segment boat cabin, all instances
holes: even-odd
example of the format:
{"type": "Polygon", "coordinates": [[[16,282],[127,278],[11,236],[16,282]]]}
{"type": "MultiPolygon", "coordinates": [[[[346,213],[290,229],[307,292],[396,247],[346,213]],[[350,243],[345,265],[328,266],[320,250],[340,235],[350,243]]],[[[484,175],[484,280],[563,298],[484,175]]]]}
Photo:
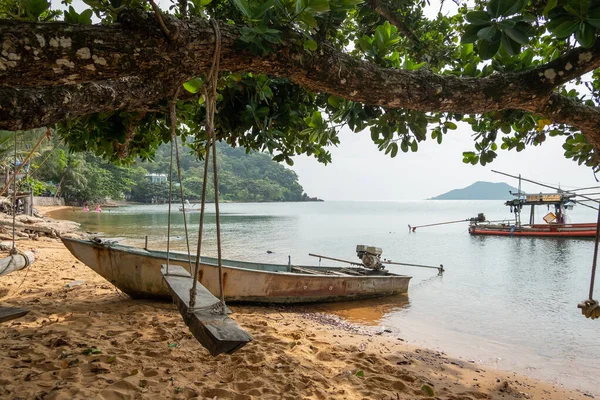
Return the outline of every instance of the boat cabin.
{"type": "Polygon", "coordinates": [[[510,207],[511,211],[515,216],[515,226],[521,226],[521,212],[524,206],[530,206],[529,225],[534,225],[535,221],[535,214],[536,206],[547,206],[547,213],[543,218],[546,223],[551,224],[566,224],[566,210],[574,207],[576,194],[572,193],[550,193],[528,194],[520,192],[517,194],[512,194],[519,197],[505,202],[505,205],[510,207]]]}

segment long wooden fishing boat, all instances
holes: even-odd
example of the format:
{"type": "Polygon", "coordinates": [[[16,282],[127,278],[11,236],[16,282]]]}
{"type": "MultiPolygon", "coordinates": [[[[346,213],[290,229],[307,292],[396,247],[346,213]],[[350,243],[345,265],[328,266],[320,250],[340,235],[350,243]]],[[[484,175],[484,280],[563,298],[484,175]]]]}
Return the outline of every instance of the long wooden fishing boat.
{"type": "Polygon", "coordinates": [[[510,200],[505,203],[514,215],[514,222],[491,223],[485,220],[485,216],[481,214],[476,218],[472,218],[469,227],[469,233],[473,235],[516,236],[546,237],[581,238],[594,238],[596,235],[597,223],[566,223],[566,210],[571,208],[575,203],[574,198],[575,194],[566,192],[545,194],[522,194],[519,189],[518,198],[510,200]],[[536,206],[546,206],[549,210],[543,218],[546,223],[542,224],[534,223],[536,206]],[[531,206],[529,220],[529,224],[521,224],[521,212],[524,206],[531,206]]]}
{"type": "Polygon", "coordinates": [[[523,225],[519,226],[508,224],[482,224],[471,224],[469,227],[469,233],[473,235],[513,236],[548,237],[583,238],[593,238],[596,234],[596,223],[558,224],[543,224],[523,225]]]}
{"type": "MultiPolygon", "coordinates": [[[[331,267],[333,268],[255,263],[230,260],[222,260],[224,294],[227,301],[263,303],[296,303],[340,301],[378,297],[406,293],[411,276],[393,274],[384,269],[376,270],[359,267],[331,267]]],[[[64,244],[74,256],[128,295],[138,298],[170,298],[170,292],[163,280],[161,265],[167,263],[167,253],[111,243],[106,243],[90,240],[62,238],[64,244]]],[[[208,257],[200,257],[199,282],[216,296],[219,292],[217,259],[208,257]]],[[[169,263],[189,268],[187,253],[170,252],[169,263]]]]}

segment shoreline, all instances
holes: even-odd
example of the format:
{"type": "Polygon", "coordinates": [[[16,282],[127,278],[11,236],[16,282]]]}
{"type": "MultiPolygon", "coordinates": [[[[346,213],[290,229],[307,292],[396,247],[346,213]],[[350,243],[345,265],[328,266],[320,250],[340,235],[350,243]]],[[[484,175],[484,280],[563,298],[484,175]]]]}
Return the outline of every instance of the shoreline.
{"type": "Polygon", "coordinates": [[[37,260],[30,268],[4,277],[0,283],[0,303],[4,306],[19,306],[32,310],[25,317],[5,323],[0,334],[0,364],[5,372],[0,379],[0,395],[7,398],[47,396],[43,398],[87,397],[118,398],[187,398],[195,396],[224,399],[281,398],[390,399],[410,399],[427,396],[428,387],[433,390],[434,396],[445,399],[499,399],[503,398],[566,399],[590,399],[581,392],[448,356],[443,352],[406,344],[396,333],[348,323],[341,318],[313,311],[308,305],[298,307],[231,305],[233,318],[254,336],[254,341],[234,354],[213,358],[194,340],[173,304],[130,299],[73,257],[57,239],[40,238],[40,241],[19,241],[20,250],[35,249],[37,260]],[[73,280],[84,280],[83,284],[68,290],[64,285],[73,280]],[[97,348],[98,354],[82,354],[97,348]]]}

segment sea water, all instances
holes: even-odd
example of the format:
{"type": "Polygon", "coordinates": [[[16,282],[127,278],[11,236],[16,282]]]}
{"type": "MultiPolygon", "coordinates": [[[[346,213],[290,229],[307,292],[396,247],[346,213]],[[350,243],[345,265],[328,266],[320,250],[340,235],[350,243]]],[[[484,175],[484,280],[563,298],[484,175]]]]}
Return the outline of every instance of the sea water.
{"type": "MultiPolygon", "coordinates": [[[[407,298],[383,299],[372,303],[356,302],[315,306],[317,310],[334,312],[353,322],[391,327],[409,342],[444,351],[448,354],[474,360],[488,366],[512,371],[600,394],[597,378],[600,367],[600,322],[585,319],[575,305],[588,296],[593,249],[593,240],[505,237],[476,237],[468,235],[467,222],[418,229],[410,233],[408,226],[466,219],[483,212],[489,220],[514,220],[514,215],[499,201],[407,201],[399,202],[235,203],[220,204],[224,258],[287,264],[289,255],[293,264],[319,265],[319,260],[307,254],[314,253],[357,262],[355,247],[358,243],[383,247],[383,257],[398,262],[434,265],[443,264],[446,271],[442,277],[434,270],[389,265],[391,272],[413,275],[407,298]]],[[[142,246],[147,235],[150,248],[166,249],[168,205],[136,205],[104,210],[102,214],[62,210],[51,216],[82,222],[85,230],[104,236],[120,238],[120,243],[142,246]]],[[[216,255],[214,206],[208,204],[202,255],[216,255]]],[[[182,214],[174,204],[171,231],[172,247],[182,250],[186,248],[182,214]]],[[[571,222],[596,222],[595,211],[579,206],[570,213],[571,222]]],[[[199,213],[187,214],[191,246],[195,250],[199,213]]],[[[538,206],[536,214],[541,217],[549,211],[538,206]]],[[[336,265],[322,259],[321,265],[336,265]]],[[[524,208],[523,221],[529,221],[524,208]]]]}

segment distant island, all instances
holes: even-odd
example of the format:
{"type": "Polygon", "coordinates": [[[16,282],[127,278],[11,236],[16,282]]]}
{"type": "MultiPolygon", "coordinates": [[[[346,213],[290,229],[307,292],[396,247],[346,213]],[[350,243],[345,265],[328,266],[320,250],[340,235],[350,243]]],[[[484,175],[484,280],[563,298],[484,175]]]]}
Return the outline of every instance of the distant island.
{"type": "Polygon", "coordinates": [[[478,181],[467,187],[460,189],[455,189],[435,197],[430,198],[429,200],[504,200],[510,197],[510,191],[517,193],[518,189],[503,182],[498,182],[496,183],[492,182],[478,181]]]}

